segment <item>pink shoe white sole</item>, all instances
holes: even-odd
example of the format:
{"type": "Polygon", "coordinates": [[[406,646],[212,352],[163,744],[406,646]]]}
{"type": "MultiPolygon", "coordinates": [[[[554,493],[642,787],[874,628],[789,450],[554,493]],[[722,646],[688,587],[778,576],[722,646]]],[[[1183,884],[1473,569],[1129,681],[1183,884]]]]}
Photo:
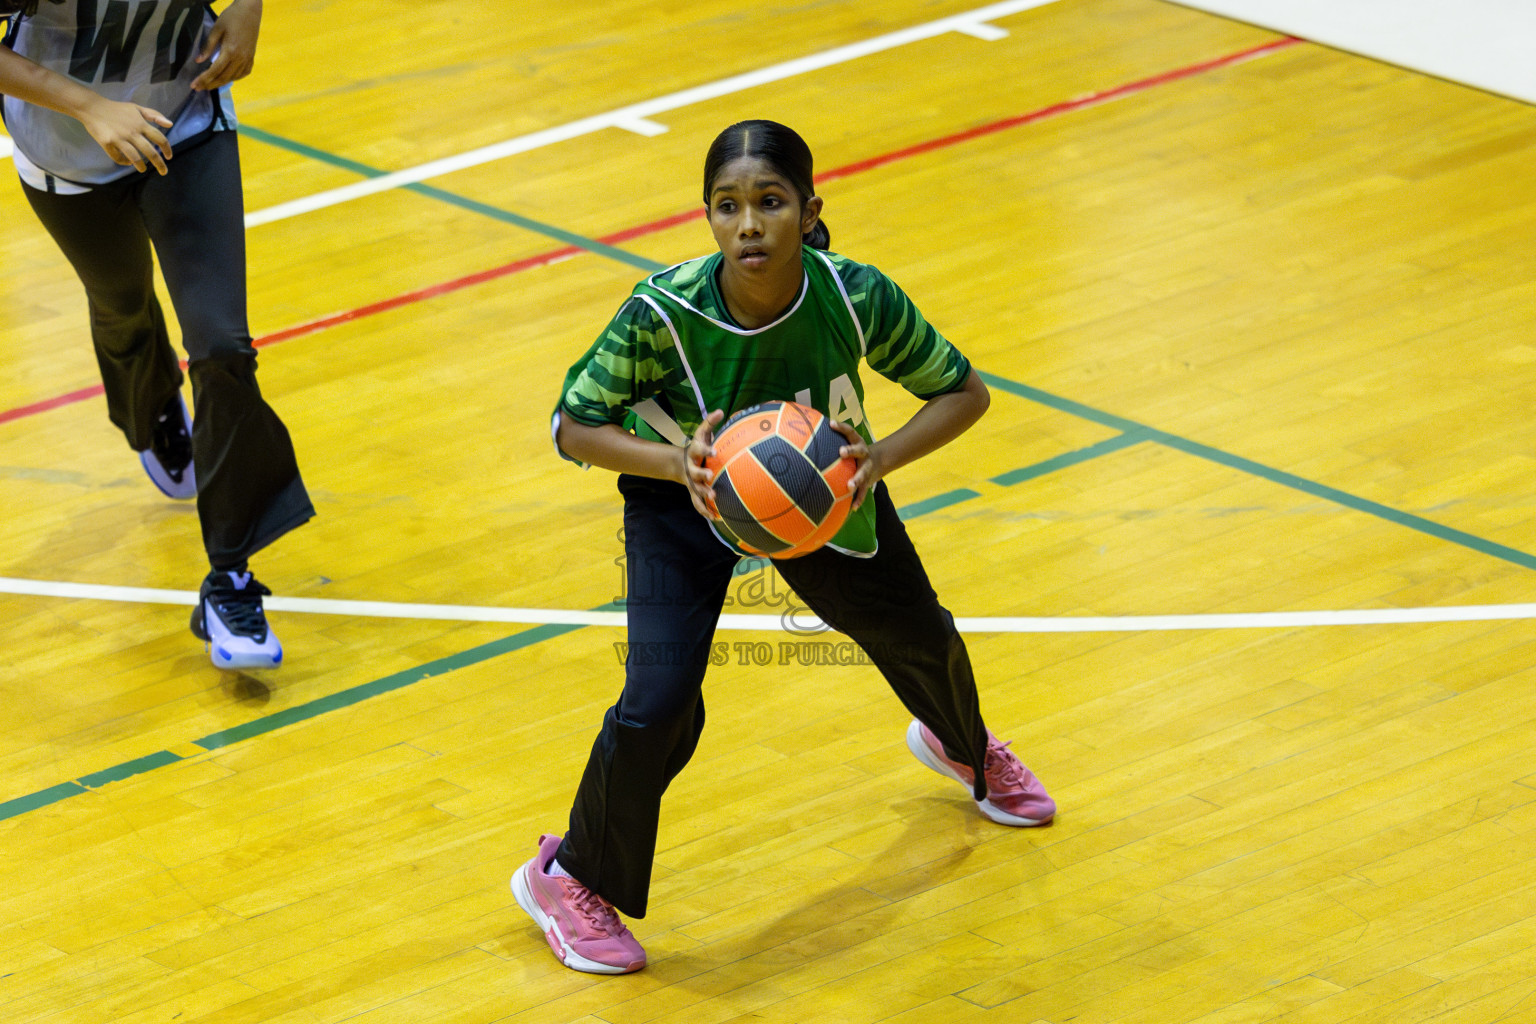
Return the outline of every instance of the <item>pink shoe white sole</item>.
{"type": "MultiPolygon", "coordinates": [[[[576,943],[582,941],[578,935],[568,935],[557,915],[549,912],[535,891],[535,887],[549,891],[559,891],[563,882],[542,874],[558,845],[558,837],[546,836],[541,844],[541,853],[519,868],[510,881],[511,890],[518,904],[538,925],[555,957],[566,967],[588,973],[611,974],[627,974],[641,969],[647,964],[644,952],[626,930],[619,926],[631,947],[628,951],[610,950],[615,962],[603,962],[584,955],[576,949],[576,943]]],[[[584,887],[581,892],[594,899],[584,887]]]]}
{"type": "MultiPolygon", "coordinates": [[[[1037,778],[1020,764],[1026,788],[1007,800],[1018,811],[1024,811],[1028,814],[1015,813],[995,804],[990,797],[974,801],[982,813],[992,821],[1015,827],[1032,827],[1046,824],[1054,818],[1056,807],[1037,778]]],[[[956,764],[944,756],[936,738],[920,721],[913,720],[907,730],[906,739],[909,749],[919,761],[932,770],[961,784],[969,795],[972,791],[971,771],[956,764]]],[[[1003,747],[989,732],[989,739],[999,748],[1003,747]]],[[[1003,751],[1004,756],[1013,756],[1003,751]]]]}

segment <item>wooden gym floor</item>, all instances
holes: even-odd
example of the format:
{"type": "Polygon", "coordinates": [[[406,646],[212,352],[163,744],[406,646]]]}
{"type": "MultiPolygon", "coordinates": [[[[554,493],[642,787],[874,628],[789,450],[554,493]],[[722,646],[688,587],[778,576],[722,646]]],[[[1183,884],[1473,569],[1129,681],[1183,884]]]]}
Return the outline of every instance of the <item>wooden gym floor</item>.
{"type": "MultiPolygon", "coordinates": [[[[0,1014],[15,1024],[522,1022],[1432,1022],[1536,1021],[1536,639],[1529,618],[1536,545],[1531,389],[1536,383],[1536,111],[1517,102],[1155,0],[1068,0],[972,8],[969,0],[662,5],[614,0],[557,7],[381,0],[269,5],[256,74],[237,86],[262,387],[291,427],[320,516],[257,559],[290,663],[260,677],[218,673],[185,627],[203,567],[194,509],[160,499],[103,413],[78,285],[13,186],[0,189],[0,687],[8,723],[0,737],[0,1014]],[[728,612],[747,616],[707,684],[711,726],[665,804],[651,914],[633,924],[653,963],[637,976],[595,979],[558,966],[506,887],[542,831],[560,831],[595,728],[620,687],[619,628],[588,614],[621,596],[614,481],[558,461],[546,433],[558,382],[645,269],[708,251],[697,208],[703,150],[724,124],[754,115],[791,123],[814,147],[836,249],[886,269],[989,376],[995,403],[978,429],[890,480],[944,600],[965,622],[988,716],[1061,803],[1053,826],[1020,832],[995,826],[903,749],[901,709],[868,666],[804,666],[839,649],[776,629],[787,597],[770,572],[747,572],[728,612]]],[[[868,402],[877,431],[898,425],[915,403],[876,379],[868,402]]]]}

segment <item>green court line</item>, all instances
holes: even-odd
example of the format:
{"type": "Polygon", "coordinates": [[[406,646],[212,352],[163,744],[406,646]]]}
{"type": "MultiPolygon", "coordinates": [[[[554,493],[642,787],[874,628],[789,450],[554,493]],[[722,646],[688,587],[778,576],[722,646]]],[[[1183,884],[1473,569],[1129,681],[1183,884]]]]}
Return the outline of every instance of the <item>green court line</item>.
{"type": "Polygon", "coordinates": [[[85,788],[74,782],[67,782],[24,796],[8,800],[0,804],[0,820],[16,817],[67,798],[87,792],[85,788]]]}
{"type": "Polygon", "coordinates": [[[981,496],[979,492],[966,488],[961,488],[902,506],[897,510],[899,518],[905,521],[930,513],[949,506],[981,496]]]}
{"type": "Polygon", "coordinates": [[[1536,569],[1536,556],[1465,532],[1410,513],[1395,509],[1251,460],[1174,435],[1161,435],[1156,440],[1167,446],[1271,481],[1417,531],[1529,569],[1536,569]]]}
{"type": "MultiPolygon", "coordinates": [[[[407,190],[510,224],[647,271],[665,269],[666,265],[606,244],[527,217],[438,188],[420,183],[409,183],[401,187],[407,190]]],[[[243,123],[238,130],[242,135],[357,174],[366,178],[384,177],[388,172],[307,145],[243,123]]]]}
{"type": "MultiPolygon", "coordinates": [[[[1151,439],[1148,431],[1132,429],[1110,439],[993,477],[990,482],[1005,487],[1031,480],[1120,450],[1151,439]]],[[[966,488],[960,488],[903,506],[898,509],[898,515],[904,521],[982,496],[980,492],[966,488]]]]}
{"type": "Polygon", "coordinates": [[[978,374],[989,386],[1103,425],[1125,433],[1155,433],[1152,429],[1141,424],[997,375],[978,370],[978,374]]]}
{"type": "Polygon", "coordinates": [[[565,243],[618,261],[648,272],[663,270],[667,265],[592,239],[474,200],[435,187],[422,184],[411,184],[403,187],[409,190],[542,234],[565,243]]]}
{"type": "Polygon", "coordinates": [[[382,177],[386,173],[370,166],[350,159],[270,132],[242,122],[237,129],[239,134],[300,155],[350,171],[364,177],[382,177]]]}
{"type": "Polygon", "coordinates": [[[185,759],[169,751],[160,751],[116,766],[81,777],[74,781],[86,789],[94,789],[112,782],[119,781],[185,759]]]}
{"type": "Polygon", "coordinates": [[[1134,435],[1140,440],[1151,441],[1346,507],[1529,569],[1536,569],[1536,556],[1346,492],[1180,436],[1165,432],[993,374],[980,373],[988,385],[1015,395],[1124,432],[1126,436],[1134,435]]]}
{"type": "Polygon", "coordinates": [[[1151,439],[1150,432],[1135,427],[1121,434],[1081,449],[1070,452],[991,478],[991,482],[1003,486],[1012,486],[1143,442],[1151,439]]]}
{"type": "MultiPolygon", "coordinates": [[[[436,676],[440,676],[579,629],[584,626],[567,624],[544,624],[498,640],[317,699],[195,740],[194,744],[210,751],[222,748],[274,730],[344,708],[436,676]]],[[[622,610],[610,605],[595,609],[601,611],[622,610]]]]}
{"type": "MultiPolygon", "coordinates": [[[[193,743],[210,752],[288,725],[302,722],[435,676],[440,676],[585,627],[581,626],[544,624],[489,643],[366,683],[203,737],[193,743]]],[[[164,750],[34,793],[0,803],[0,820],[15,817],[108,784],[187,759],[164,750]]],[[[604,611],[623,610],[612,602],[593,610],[604,611]]]]}

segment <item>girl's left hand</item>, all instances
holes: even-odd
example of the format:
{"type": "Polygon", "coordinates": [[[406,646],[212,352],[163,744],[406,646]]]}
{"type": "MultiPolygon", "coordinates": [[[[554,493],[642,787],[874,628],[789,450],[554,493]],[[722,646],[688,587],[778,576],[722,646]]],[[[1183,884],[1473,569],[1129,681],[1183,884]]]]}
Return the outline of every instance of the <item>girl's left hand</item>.
{"type": "Polygon", "coordinates": [[[202,50],[196,57],[197,64],[213,61],[212,65],[198,76],[191,85],[194,90],[215,90],[233,81],[248,76],[253,68],[262,11],[262,0],[234,0],[218,18],[211,30],[202,50]]]}
{"type": "Polygon", "coordinates": [[[854,428],[840,421],[832,420],[831,425],[849,442],[840,448],[840,456],[854,458],[859,464],[859,468],[849,482],[849,487],[854,493],[850,511],[856,510],[862,505],[870,490],[883,476],[883,466],[877,445],[867,445],[854,428]]]}

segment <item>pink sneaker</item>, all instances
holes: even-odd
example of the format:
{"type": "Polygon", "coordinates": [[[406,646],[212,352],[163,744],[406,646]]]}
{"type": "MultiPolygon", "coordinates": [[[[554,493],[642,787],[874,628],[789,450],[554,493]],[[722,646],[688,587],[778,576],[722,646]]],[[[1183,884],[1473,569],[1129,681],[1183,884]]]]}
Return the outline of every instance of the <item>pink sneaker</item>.
{"type": "Polygon", "coordinates": [[[589,973],[621,974],[637,971],[646,965],[645,951],[620,919],[612,905],[573,878],[545,874],[545,869],[554,858],[561,841],[560,837],[546,834],[541,837],[538,854],[514,873],[510,884],[518,904],[541,928],[556,958],[567,967],[589,973]]]}
{"type": "MultiPolygon", "coordinates": [[[[1008,748],[1009,744],[1000,741],[989,731],[984,770],[988,797],[976,802],[981,811],[993,821],[1012,826],[1035,826],[1044,824],[1054,817],[1056,806],[1040,782],[1008,748]]],[[[974,773],[971,768],[947,757],[939,740],[926,725],[914,719],[907,731],[906,738],[909,749],[927,767],[964,785],[969,795],[973,790],[974,773]]]]}

